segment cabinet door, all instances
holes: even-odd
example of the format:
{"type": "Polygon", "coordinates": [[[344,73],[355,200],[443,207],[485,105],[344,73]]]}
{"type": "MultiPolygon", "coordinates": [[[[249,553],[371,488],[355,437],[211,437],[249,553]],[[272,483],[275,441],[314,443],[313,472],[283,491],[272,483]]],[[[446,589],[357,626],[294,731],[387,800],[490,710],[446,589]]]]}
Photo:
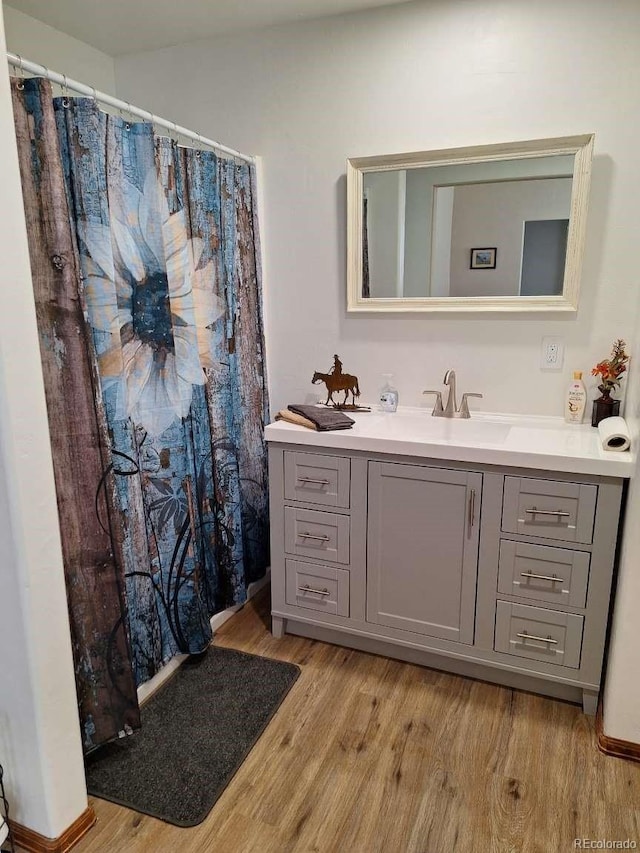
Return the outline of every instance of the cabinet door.
{"type": "Polygon", "coordinates": [[[369,467],[368,562],[367,575],[367,620],[372,623],[469,644],[473,643],[482,474],[477,473],[391,463],[370,462],[369,467]]]}

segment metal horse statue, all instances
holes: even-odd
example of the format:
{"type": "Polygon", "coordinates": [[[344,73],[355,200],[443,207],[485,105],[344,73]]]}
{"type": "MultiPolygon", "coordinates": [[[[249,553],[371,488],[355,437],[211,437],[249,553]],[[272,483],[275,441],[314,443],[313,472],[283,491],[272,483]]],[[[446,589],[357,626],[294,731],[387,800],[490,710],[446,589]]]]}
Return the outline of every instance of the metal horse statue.
{"type": "Polygon", "coordinates": [[[325,405],[331,404],[337,408],[347,407],[347,401],[350,392],[352,396],[352,402],[349,406],[356,407],[356,397],[360,397],[360,392],[358,384],[358,379],[356,376],[342,373],[342,364],[337,355],[334,358],[334,367],[330,373],[315,372],[313,376],[312,383],[324,382],[327,388],[328,395],[325,405]],[[344,400],[340,403],[336,403],[333,398],[333,394],[340,391],[344,391],[345,395],[344,400]]]}

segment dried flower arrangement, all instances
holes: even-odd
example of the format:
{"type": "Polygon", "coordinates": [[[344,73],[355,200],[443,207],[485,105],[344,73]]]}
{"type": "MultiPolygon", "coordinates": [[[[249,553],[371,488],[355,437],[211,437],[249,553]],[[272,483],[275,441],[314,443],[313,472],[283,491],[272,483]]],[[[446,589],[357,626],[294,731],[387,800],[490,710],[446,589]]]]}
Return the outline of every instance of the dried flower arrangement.
{"type": "Polygon", "coordinates": [[[621,380],[627,369],[627,365],[629,357],[625,350],[626,345],[624,340],[618,339],[614,343],[610,358],[600,362],[592,369],[591,374],[600,377],[600,381],[598,387],[604,397],[608,397],[615,388],[620,386],[621,380]]]}

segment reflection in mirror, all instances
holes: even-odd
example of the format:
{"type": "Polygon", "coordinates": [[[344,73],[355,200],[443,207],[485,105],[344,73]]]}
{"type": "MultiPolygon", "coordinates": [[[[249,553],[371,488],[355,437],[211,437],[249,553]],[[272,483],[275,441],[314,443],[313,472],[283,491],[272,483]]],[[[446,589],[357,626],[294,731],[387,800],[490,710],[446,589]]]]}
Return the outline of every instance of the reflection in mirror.
{"type": "Polygon", "coordinates": [[[574,157],[569,154],[544,158],[365,172],[363,184],[363,268],[362,297],[369,298],[558,296],[562,294],[571,201],[574,157]]]}
{"type": "Polygon", "coordinates": [[[577,310],[594,135],[586,135],[350,159],[347,163],[347,306],[349,311],[573,311],[577,310]]]}

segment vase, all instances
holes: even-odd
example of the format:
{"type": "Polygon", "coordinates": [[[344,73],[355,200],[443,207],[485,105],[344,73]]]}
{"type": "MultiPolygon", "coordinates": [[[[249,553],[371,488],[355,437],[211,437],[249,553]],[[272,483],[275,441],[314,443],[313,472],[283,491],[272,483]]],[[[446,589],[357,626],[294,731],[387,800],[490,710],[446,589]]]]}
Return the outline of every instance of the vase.
{"type": "Polygon", "coordinates": [[[592,426],[596,428],[601,421],[609,417],[613,417],[619,415],[620,404],[620,400],[614,399],[610,396],[610,390],[604,390],[601,397],[593,401],[592,418],[592,426]]]}

